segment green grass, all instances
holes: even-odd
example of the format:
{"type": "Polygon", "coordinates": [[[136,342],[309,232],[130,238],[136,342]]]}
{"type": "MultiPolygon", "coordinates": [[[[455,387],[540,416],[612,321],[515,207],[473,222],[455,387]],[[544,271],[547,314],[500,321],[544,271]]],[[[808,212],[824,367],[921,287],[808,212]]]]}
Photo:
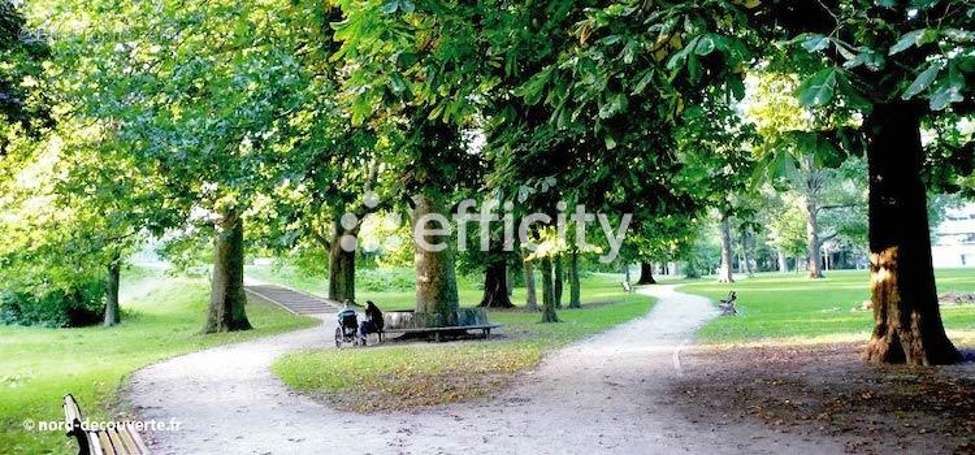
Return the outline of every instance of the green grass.
{"type": "MultiPolygon", "coordinates": [[[[649,297],[621,292],[617,277],[610,275],[592,275],[582,282],[583,309],[559,310],[560,324],[539,324],[540,314],[517,310],[491,311],[489,316],[492,322],[504,324],[504,338],[487,341],[472,341],[445,343],[418,343],[398,346],[394,343],[363,349],[330,349],[308,350],[286,355],[275,363],[273,369],[291,388],[317,396],[323,396],[341,408],[363,412],[397,409],[410,409],[486,396],[506,381],[513,373],[534,367],[545,352],[646,314],[652,303],[649,297]]],[[[469,290],[462,290],[461,295],[476,295],[477,298],[463,298],[465,304],[476,304],[480,295],[469,290]]],[[[522,302],[517,291],[513,301],[522,302]]],[[[376,302],[389,301],[381,296],[376,302]]]]}
{"type": "MultiPolygon", "coordinates": [[[[262,265],[250,265],[245,269],[248,276],[265,282],[279,284],[320,296],[326,296],[328,289],[327,278],[307,274],[289,266],[278,267],[262,265]]],[[[364,289],[357,274],[356,301],[362,303],[370,299],[384,310],[400,310],[413,309],[415,305],[415,293],[413,289],[396,289],[391,291],[364,289]]],[[[581,286],[584,291],[583,295],[585,302],[601,302],[614,301],[622,294],[620,285],[622,274],[589,274],[581,278],[581,286]]],[[[480,302],[483,290],[477,288],[481,283],[463,276],[458,276],[459,297],[462,306],[474,306],[480,302]]],[[[524,301],[524,288],[515,288],[511,301],[518,303],[524,301]]],[[[536,286],[541,289],[540,275],[536,274],[536,286]]],[[[408,271],[398,270],[389,273],[413,273],[412,268],[408,271]]],[[[564,299],[568,298],[568,284],[566,283],[564,299]]]]}
{"type": "MultiPolygon", "coordinates": [[[[763,340],[806,341],[851,338],[865,338],[872,327],[872,312],[859,309],[863,301],[869,298],[869,279],[866,271],[830,271],[824,280],[809,280],[803,276],[791,274],[762,274],[730,284],[720,284],[712,282],[688,284],[681,287],[683,291],[706,296],[714,300],[725,297],[730,289],[737,291],[740,314],[736,317],[717,318],[702,328],[699,333],[702,340],[713,343],[744,342],[763,340]]],[[[949,334],[968,339],[975,328],[975,306],[943,307],[942,314],[949,334]]],[[[939,292],[955,291],[975,293],[975,270],[936,270],[939,292]]]]}
{"type": "Polygon", "coordinates": [[[235,342],[314,325],[314,319],[294,316],[270,305],[254,304],[248,305],[248,315],[256,330],[230,334],[200,335],[207,298],[207,285],[201,280],[162,277],[159,273],[136,269],[123,276],[123,324],[113,328],[94,327],[69,329],[54,329],[8,326],[0,326],[0,453],[74,453],[73,444],[61,432],[26,432],[23,428],[23,420],[53,421],[62,420],[61,397],[70,392],[77,397],[87,417],[98,421],[108,418],[117,402],[117,391],[124,378],[136,369],[169,357],[220,344],[235,342]]]}

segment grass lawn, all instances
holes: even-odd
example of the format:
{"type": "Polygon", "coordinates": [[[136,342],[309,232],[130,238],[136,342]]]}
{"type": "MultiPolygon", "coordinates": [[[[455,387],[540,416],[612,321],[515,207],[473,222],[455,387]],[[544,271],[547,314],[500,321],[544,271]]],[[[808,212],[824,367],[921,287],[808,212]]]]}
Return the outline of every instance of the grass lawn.
{"type": "MultiPolygon", "coordinates": [[[[490,311],[490,320],[504,325],[504,337],[488,341],[467,341],[436,344],[423,342],[400,345],[393,343],[365,349],[330,349],[308,350],[290,354],[278,360],[272,368],[290,387],[328,400],[337,407],[362,412],[399,409],[403,410],[476,398],[488,395],[506,382],[513,373],[535,367],[545,352],[648,313],[652,299],[642,295],[622,293],[617,275],[598,275],[587,276],[582,283],[583,309],[558,311],[562,322],[557,324],[539,324],[540,313],[525,313],[522,309],[490,311]]],[[[479,302],[480,292],[473,289],[461,289],[461,297],[463,306],[473,306],[479,302]]],[[[405,297],[379,294],[374,300],[385,309],[391,301],[406,303],[405,297]]],[[[517,288],[513,300],[520,304],[524,299],[517,288]]]]}
{"type": "MultiPolygon", "coordinates": [[[[809,280],[802,275],[786,274],[762,274],[730,284],[703,282],[684,285],[680,289],[686,292],[703,295],[715,300],[725,297],[732,288],[738,293],[739,316],[718,318],[701,328],[699,335],[703,341],[712,343],[743,342],[772,339],[792,342],[866,339],[872,327],[872,312],[861,310],[861,303],[869,297],[869,279],[866,271],[830,271],[824,280],[809,280]]],[[[960,306],[942,306],[942,314],[950,336],[963,344],[975,343],[975,305],[960,306]]],[[[936,271],[939,292],[957,291],[964,292],[975,292],[975,271],[962,269],[936,271]]]]}
{"type": "Polygon", "coordinates": [[[297,317],[270,305],[254,304],[248,306],[248,315],[256,330],[230,334],[200,335],[208,293],[207,283],[199,279],[163,277],[160,273],[136,269],[123,275],[123,324],[114,328],[93,327],[70,329],[52,329],[0,325],[0,453],[75,453],[74,443],[59,432],[28,432],[23,429],[25,419],[40,421],[62,421],[61,397],[70,392],[77,397],[88,418],[98,421],[108,419],[117,404],[117,391],[124,378],[136,369],[168,357],[216,345],[244,340],[313,325],[317,322],[312,318],[297,317]]]}

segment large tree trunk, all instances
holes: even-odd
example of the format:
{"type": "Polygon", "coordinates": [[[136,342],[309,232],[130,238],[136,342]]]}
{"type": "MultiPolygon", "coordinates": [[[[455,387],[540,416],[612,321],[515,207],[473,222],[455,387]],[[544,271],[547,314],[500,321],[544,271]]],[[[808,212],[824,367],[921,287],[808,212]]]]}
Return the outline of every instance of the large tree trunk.
{"type": "Polygon", "coordinates": [[[541,260],[543,305],[542,310],[543,313],[541,322],[545,323],[552,322],[558,322],[558,319],[555,306],[555,300],[554,285],[552,277],[553,266],[551,258],[546,257],[541,260]]]}
{"type": "Polygon", "coordinates": [[[821,246],[819,237],[818,222],[818,203],[813,195],[807,195],[805,209],[806,213],[807,249],[807,270],[809,278],[818,279],[823,277],[821,266],[821,246]]]}
{"type": "Polygon", "coordinates": [[[454,267],[454,257],[450,244],[450,235],[433,235],[428,231],[445,228],[429,221],[423,240],[430,245],[446,245],[441,251],[433,251],[423,247],[419,242],[417,225],[424,215],[448,213],[440,195],[432,192],[430,193],[421,193],[415,197],[415,205],[413,217],[415,242],[416,298],[416,312],[439,315],[440,322],[447,326],[456,325],[456,313],[459,307],[459,300],[454,267]]]}
{"type": "Polygon", "coordinates": [[[523,269],[525,286],[526,300],[526,309],[530,311],[538,311],[539,307],[538,306],[533,263],[528,260],[523,260],[523,269]]]}
{"type": "Polygon", "coordinates": [[[871,297],[875,321],[875,328],[864,354],[865,361],[879,363],[907,363],[913,365],[949,364],[959,361],[961,356],[945,333],[940,313],[933,270],[926,203],[926,191],[920,177],[922,158],[919,108],[904,104],[881,104],[876,106],[864,125],[868,136],[868,154],[870,186],[869,201],[869,217],[871,297]]]}
{"type": "Polygon", "coordinates": [[[778,265],[778,269],[780,273],[788,273],[788,266],[787,257],[782,250],[776,250],[777,252],[778,265]]]}
{"type": "Polygon", "coordinates": [[[742,238],[741,242],[742,246],[742,253],[744,265],[744,271],[747,276],[752,276],[754,272],[752,265],[751,248],[751,233],[749,228],[745,228],[742,234],[742,238]]]}
{"type": "Polygon", "coordinates": [[[252,329],[245,311],[246,297],[243,284],[244,249],[243,240],[244,233],[242,220],[237,212],[233,211],[225,215],[217,230],[214,241],[214,253],[210,303],[204,333],[223,332],[252,329]]]}
{"type": "Polygon", "coordinates": [[[733,276],[732,249],[732,245],[730,221],[728,216],[723,216],[720,223],[721,264],[719,271],[718,281],[724,283],[730,283],[734,282],[733,276]]]}
{"type": "Polygon", "coordinates": [[[554,269],[554,286],[553,290],[554,296],[554,303],[556,308],[559,309],[562,307],[562,299],[564,288],[564,278],[563,263],[561,256],[558,256],[553,259],[554,269]]]}
{"type": "Polygon", "coordinates": [[[570,298],[568,306],[570,308],[581,308],[581,287],[578,268],[579,256],[578,251],[573,250],[570,254],[569,283],[570,287],[570,298]]]}
{"type": "Polygon", "coordinates": [[[113,326],[120,323],[120,316],[119,293],[120,282],[121,260],[119,256],[115,255],[108,267],[107,281],[106,286],[106,304],[103,322],[103,326],[113,326]]]}
{"type": "Polygon", "coordinates": [[[641,267],[640,276],[637,283],[643,285],[656,284],[653,274],[653,267],[652,263],[648,262],[641,262],[641,267]]]}
{"type": "Polygon", "coordinates": [[[486,266],[485,272],[484,293],[479,306],[493,308],[510,308],[514,306],[509,297],[507,284],[508,278],[506,262],[502,257],[494,260],[486,266]]]}
{"type": "Polygon", "coordinates": [[[328,298],[338,302],[355,301],[355,248],[355,242],[349,241],[343,241],[343,237],[350,236],[354,239],[358,232],[344,230],[336,227],[334,236],[329,246],[329,285],[328,298]]]}

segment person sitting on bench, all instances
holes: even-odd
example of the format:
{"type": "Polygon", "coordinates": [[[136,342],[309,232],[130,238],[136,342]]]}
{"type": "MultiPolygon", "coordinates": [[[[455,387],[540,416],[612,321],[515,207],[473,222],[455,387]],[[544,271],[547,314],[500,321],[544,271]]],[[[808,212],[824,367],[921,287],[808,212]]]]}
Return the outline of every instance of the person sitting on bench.
{"type": "Polygon", "coordinates": [[[365,320],[360,324],[359,333],[361,339],[365,341],[369,333],[375,333],[380,334],[380,342],[381,340],[381,336],[384,326],[384,321],[383,314],[379,308],[371,301],[367,301],[365,312],[365,320]]]}

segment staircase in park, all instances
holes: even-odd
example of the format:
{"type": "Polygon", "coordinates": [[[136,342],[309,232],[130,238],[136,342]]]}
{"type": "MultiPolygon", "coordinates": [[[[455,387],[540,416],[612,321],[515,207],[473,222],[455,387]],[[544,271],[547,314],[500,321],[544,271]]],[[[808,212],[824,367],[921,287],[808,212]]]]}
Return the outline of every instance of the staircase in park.
{"type": "Polygon", "coordinates": [[[294,314],[316,314],[337,312],[341,306],[336,302],[281,286],[266,284],[245,285],[246,292],[253,296],[277,305],[294,314]]]}

